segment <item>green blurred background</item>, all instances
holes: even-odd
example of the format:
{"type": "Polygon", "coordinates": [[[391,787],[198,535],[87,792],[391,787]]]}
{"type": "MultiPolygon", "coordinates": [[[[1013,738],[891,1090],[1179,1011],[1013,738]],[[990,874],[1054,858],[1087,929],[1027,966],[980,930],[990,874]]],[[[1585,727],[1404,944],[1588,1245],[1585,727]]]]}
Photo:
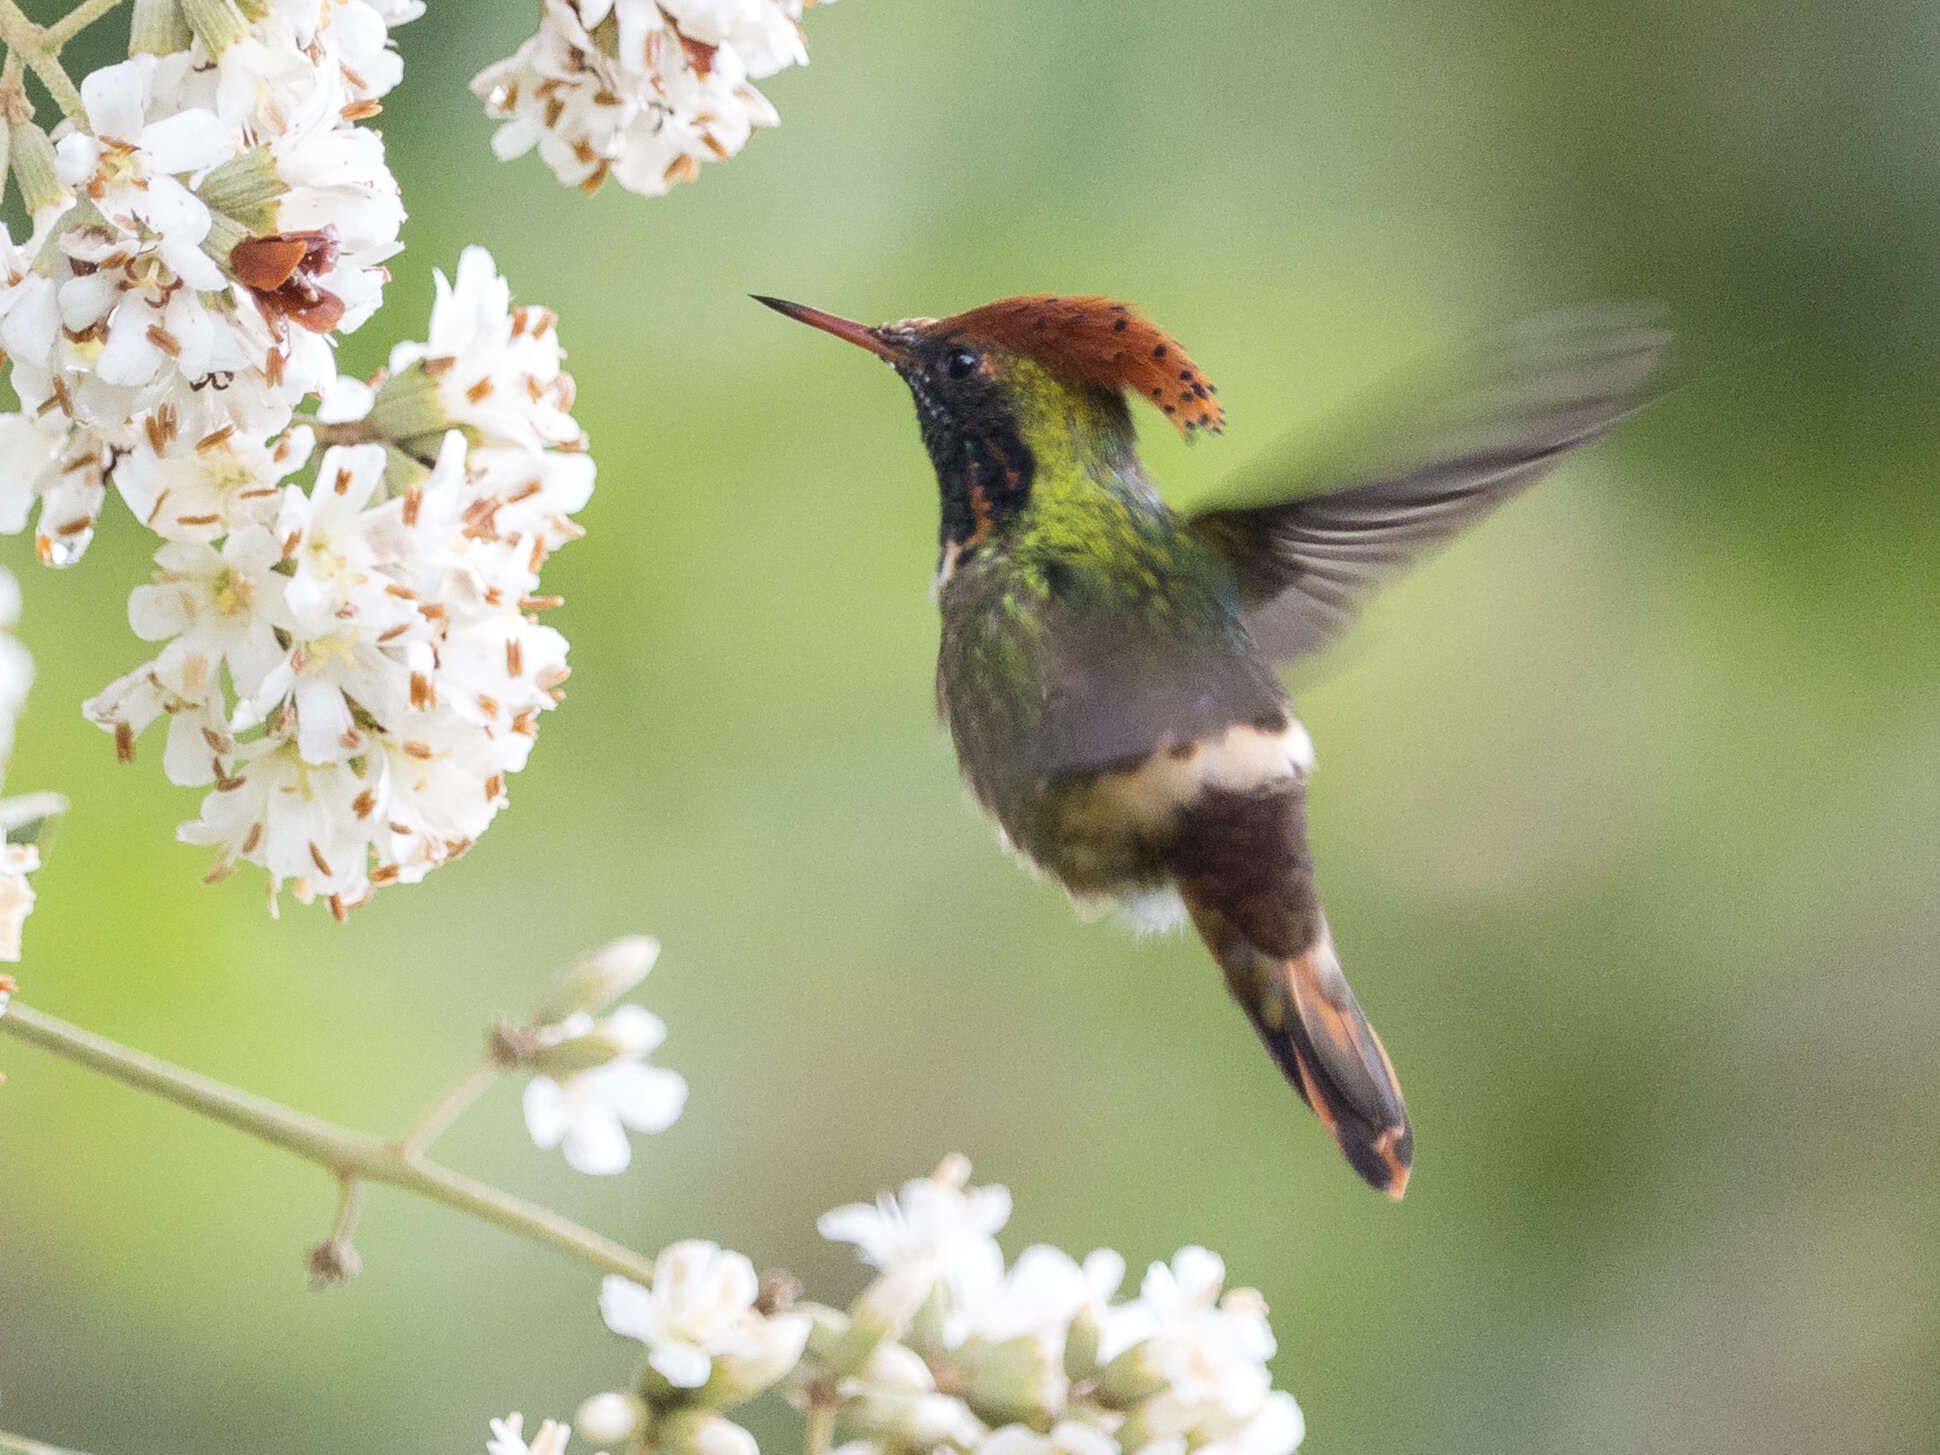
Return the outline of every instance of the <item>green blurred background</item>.
{"type": "MultiPolygon", "coordinates": [[[[851,0],[809,13],[813,68],[768,83],[785,124],[665,200],[564,191],[535,160],[497,165],[467,77],[524,37],[529,3],[445,3],[398,33],[408,72],[381,120],[412,217],[387,309],[343,350],[356,372],[423,327],[432,269],[485,242],[522,297],[557,308],[601,472],[586,536],[549,567],[576,673],[503,817],[467,858],[334,924],[319,908],[267,920],[255,875],[202,889],[205,854],[171,840],[196,800],[162,780],[158,738],[125,770],[77,704],[144,656],[123,616],[149,547],[118,505],[83,568],[55,575],[9,539],[40,675],[7,785],[72,797],[28,933],[25,999],[157,1053],[359,1127],[398,1129],[472,1060],[483,1027],[583,945],[641,929],[667,946],[641,997],[672,1026],[661,1059],[692,1082],[690,1110],[617,1180],[585,1180],[527,1144],[506,1085],[440,1144],[444,1161],[535,1196],[643,1248],[707,1235],[846,1298],[860,1275],[812,1219],[962,1150],[1017,1197],[1006,1245],[1116,1246],[1136,1265],[1202,1240],[1267,1295],[1314,1452],[1902,1452],[1940,1448],[1940,491],[1940,63],[1935,6],[1693,3],[945,4],[851,0]],[[1221,385],[1232,427],[1193,451],[1146,423],[1148,459],[1178,501],[1441,339],[1572,298],[1649,295],[1744,358],[1631,425],[1389,594],[1346,647],[1295,682],[1322,759],[1311,806],[1323,885],[1346,965],[1401,1070],[1418,1130],[1417,1179],[1400,1207],[1363,1189],[1267,1062],[1197,944],[1078,923],[1052,888],[1018,873],[965,803],[931,710],[935,498],[905,395],[885,371],[748,303],[768,291],[876,320],[1035,290],[1110,292],[1145,303],[1221,385]]],[[[588,1270],[398,1193],[373,1193],[354,1285],[311,1294],[301,1255],[329,1224],[333,1190],[314,1168],[0,1041],[0,1425],[94,1451],[471,1451],[503,1410],[559,1414],[630,1374],[629,1349],[601,1329],[588,1270]]],[[[771,1451],[798,1438],[779,1405],[757,1429],[771,1451]]]]}

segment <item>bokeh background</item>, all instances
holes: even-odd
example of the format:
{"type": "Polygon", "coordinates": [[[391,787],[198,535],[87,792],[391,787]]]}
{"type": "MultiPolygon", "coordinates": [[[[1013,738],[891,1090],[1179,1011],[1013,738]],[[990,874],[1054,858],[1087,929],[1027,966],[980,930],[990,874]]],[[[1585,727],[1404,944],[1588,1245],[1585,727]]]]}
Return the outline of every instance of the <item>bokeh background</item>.
{"type": "MultiPolygon", "coordinates": [[[[601,471],[584,538],[551,564],[576,674],[504,816],[467,858],[334,924],[319,908],[268,919],[253,875],[203,889],[204,853],[171,840],[195,798],[164,783],[157,740],[126,770],[77,704],[143,655],[123,616],[148,545],[117,508],[82,569],[56,575],[9,539],[40,675],[8,783],[71,796],[20,969],[42,1008],[259,1091],[375,1131],[402,1127],[474,1057],[483,1027],[583,945],[645,929],[668,947],[641,997],[672,1025],[662,1059],[691,1080],[691,1109],[618,1180],[585,1180],[527,1144],[506,1085],[440,1144],[444,1161],[541,1198],[640,1247],[709,1235],[845,1299],[861,1276],[812,1219],[962,1150],[1017,1197],[1007,1244],[1114,1245],[1135,1265],[1202,1240],[1268,1296],[1313,1452],[1902,1452],[1940,1448],[1940,403],[1940,58],[1934,6],[1502,0],[1314,5],[847,1],[809,13],[813,66],[770,83],[784,126],[665,200],[565,192],[535,160],[500,166],[465,80],[528,32],[530,4],[454,0],[398,33],[408,72],[381,120],[411,215],[389,305],[344,351],[359,372],[423,326],[432,270],[484,241],[523,297],[558,309],[601,471]],[[1321,756],[1312,809],[1324,889],[1347,967],[1399,1065],[1419,1132],[1418,1176],[1400,1207],[1361,1188],[1269,1065],[1196,944],[1078,923],[1052,888],[1018,873],[964,802],[932,712],[934,495],[904,393],[882,369],[745,301],[756,290],[884,319],[1034,290],[1110,292],[1145,303],[1221,385],[1232,428],[1192,451],[1146,423],[1149,460],[1179,502],[1441,339],[1573,298],[1654,296],[1730,361],[1578,461],[1389,594],[1345,647],[1295,681],[1321,756]]],[[[333,1190],[314,1169],[8,1042],[0,1047],[0,1424],[92,1451],[475,1451],[492,1413],[565,1413],[632,1367],[594,1312],[595,1275],[553,1254],[380,1188],[359,1237],[365,1276],[328,1295],[306,1290],[301,1255],[328,1225],[333,1190]]],[[[778,1404],[758,1427],[766,1449],[791,1449],[794,1418],[778,1404]]]]}

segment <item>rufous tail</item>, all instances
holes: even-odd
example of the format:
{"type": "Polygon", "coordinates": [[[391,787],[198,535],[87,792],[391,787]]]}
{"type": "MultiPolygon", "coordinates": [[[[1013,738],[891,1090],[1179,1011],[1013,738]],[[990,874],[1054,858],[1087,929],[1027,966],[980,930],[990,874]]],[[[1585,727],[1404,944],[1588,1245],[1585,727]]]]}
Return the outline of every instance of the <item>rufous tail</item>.
{"type": "Polygon", "coordinates": [[[1316,922],[1317,934],[1305,950],[1287,957],[1270,954],[1245,937],[1220,910],[1181,885],[1194,924],[1225,973],[1229,988],[1290,1083],[1307,1101],[1356,1171],[1371,1185],[1398,1200],[1403,1196],[1410,1176],[1413,1148],[1412,1132],[1394,1070],[1379,1039],[1367,1021],[1343,975],[1323,919],[1316,922]]]}

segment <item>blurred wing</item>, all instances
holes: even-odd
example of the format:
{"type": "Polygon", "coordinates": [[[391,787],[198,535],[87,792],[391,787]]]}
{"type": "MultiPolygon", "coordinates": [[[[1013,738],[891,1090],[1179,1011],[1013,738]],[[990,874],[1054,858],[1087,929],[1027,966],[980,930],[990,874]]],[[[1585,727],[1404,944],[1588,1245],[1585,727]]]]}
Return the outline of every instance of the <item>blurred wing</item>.
{"type": "Polygon", "coordinates": [[[1538,317],[1479,338],[1459,357],[1396,383],[1354,436],[1306,464],[1255,470],[1190,519],[1191,527],[1226,558],[1239,575],[1247,624],[1260,650],[1273,660],[1288,661],[1331,642],[1381,584],[1548,472],[1566,453],[1599,437],[1664,391],[1657,377],[1672,337],[1642,306],[1615,305],[1538,317]]]}

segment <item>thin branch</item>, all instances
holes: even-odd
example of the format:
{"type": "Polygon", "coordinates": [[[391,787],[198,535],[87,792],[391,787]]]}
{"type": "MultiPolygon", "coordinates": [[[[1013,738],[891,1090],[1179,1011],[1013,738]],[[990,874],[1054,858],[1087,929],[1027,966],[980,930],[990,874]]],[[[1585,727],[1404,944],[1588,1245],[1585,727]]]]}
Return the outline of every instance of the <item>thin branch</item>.
{"type": "Polygon", "coordinates": [[[830,1445],[835,1425],[836,1407],[829,1399],[817,1398],[809,1406],[806,1417],[806,1427],[804,1433],[804,1455],[826,1455],[830,1445]]]}
{"type": "Polygon", "coordinates": [[[7,1452],[11,1455],[80,1455],[74,1451],[0,1431],[0,1452],[7,1452]]]}
{"type": "Polygon", "coordinates": [[[24,1006],[16,999],[0,1018],[1,1032],[220,1122],[319,1165],[342,1181],[363,1180],[396,1186],[645,1285],[652,1281],[652,1260],[540,1206],[372,1138],[176,1066],[24,1006]]]}
{"type": "Polygon", "coordinates": [[[407,1159],[415,1159],[501,1075],[506,1067],[495,1057],[488,1057],[469,1072],[450,1094],[427,1112],[420,1122],[396,1143],[398,1152],[407,1159]]]}
{"type": "Polygon", "coordinates": [[[121,4],[124,0],[84,0],[67,15],[45,28],[45,43],[50,51],[57,52],[79,32],[111,12],[121,4]]]}
{"type": "Polygon", "coordinates": [[[87,124],[85,110],[78,90],[61,65],[56,54],[58,46],[50,45],[48,38],[50,32],[33,22],[20,8],[16,0],[0,0],[0,41],[19,54],[45,87],[65,115],[83,125],[87,124]]]}

